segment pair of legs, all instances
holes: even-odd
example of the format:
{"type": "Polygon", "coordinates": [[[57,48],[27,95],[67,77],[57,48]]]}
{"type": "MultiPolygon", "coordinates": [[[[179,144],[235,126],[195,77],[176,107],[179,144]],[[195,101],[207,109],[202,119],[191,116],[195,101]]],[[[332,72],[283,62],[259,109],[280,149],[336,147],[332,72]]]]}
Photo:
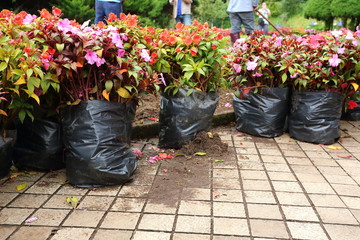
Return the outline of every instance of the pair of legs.
{"type": "Polygon", "coordinates": [[[261,31],[263,31],[265,35],[268,35],[268,24],[263,24],[265,25],[258,25],[258,29],[261,31]]]}
{"type": "Polygon", "coordinates": [[[242,25],[244,26],[246,34],[249,35],[254,31],[255,27],[255,21],[254,12],[250,11],[252,12],[231,12],[229,16],[230,17],[231,29],[231,35],[230,33],[232,43],[234,43],[238,38],[239,40],[239,35],[242,29],[242,25]]]}
{"type": "Polygon", "coordinates": [[[185,25],[191,25],[191,15],[189,14],[181,14],[183,15],[178,15],[175,19],[176,23],[180,22],[184,24],[185,25]]]}
{"type": "Polygon", "coordinates": [[[116,2],[115,2],[96,1],[95,2],[95,19],[94,23],[96,24],[101,21],[105,22],[105,18],[109,16],[110,13],[114,13],[115,14],[119,17],[120,13],[124,12],[123,11],[121,1],[120,3],[116,2]]]}

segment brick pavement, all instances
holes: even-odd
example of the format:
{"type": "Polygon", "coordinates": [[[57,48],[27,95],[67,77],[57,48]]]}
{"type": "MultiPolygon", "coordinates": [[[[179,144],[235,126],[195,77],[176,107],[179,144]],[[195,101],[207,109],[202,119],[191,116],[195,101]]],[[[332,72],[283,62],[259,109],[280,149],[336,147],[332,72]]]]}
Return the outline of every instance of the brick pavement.
{"type": "MultiPolygon", "coordinates": [[[[286,134],[273,139],[256,138],[249,136],[239,136],[233,127],[213,128],[229,146],[235,154],[234,158],[212,164],[209,170],[210,186],[202,188],[184,188],[175,205],[171,206],[163,204],[147,197],[156,176],[161,174],[161,163],[150,163],[143,160],[139,161],[139,172],[136,176],[137,180],[123,186],[117,186],[94,189],[76,189],[66,183],[65,169],[49,173],[33,173],[16,177],[11,181],[0,184],[0,239],[53,240],[62,239],[66,240],[105,239],[160,240],[165,239],[182,240],[285,239],[304,239],[319,240],[323,239],[342,240],[360,239],[360,123],[343,121],[341,125],[345,138],[332,146],[341,148],[334,149],[324,146],[295,141],[286,134]],[[76,209],[66,202],[66,197],[77,197],[79,203],[76,209]],[[28,186],[20,191],[16,191],[16,186],[24,183],[28,186]],[[36,221],[25,223],[31,217],[37,217],[36,221]]],[[[145,145],[149,142],[136,143],[145,145]]]]}

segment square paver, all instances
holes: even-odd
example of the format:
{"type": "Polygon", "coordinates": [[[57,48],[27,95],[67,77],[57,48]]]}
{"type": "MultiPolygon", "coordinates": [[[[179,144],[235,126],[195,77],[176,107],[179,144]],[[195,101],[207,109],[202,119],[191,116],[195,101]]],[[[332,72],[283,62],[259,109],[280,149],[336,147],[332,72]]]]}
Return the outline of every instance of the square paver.
{"type": "Polygon", "coordinates": [[[50,239],[55,240],[65,240],[63,239],[70,240],[86,240],[90,239],[91,236],[94,231],[94,229],[88,228],[76,228],[70,227],[72,228],[63,228],[57,231],[55,235],[50,239]]]}
{"type": "Polygon", "coordinates": [[[270,180],[275,181],[290,181],[294,182],[297,181],[293,174],[289,172],[268,172],[270,179],[270,180]]]}
{"type": "Polygon", "coordinates": [[[247,179],[243,180],[243,186],[244,190],[257,190],[262,191],[260,190],[266,191],[270,191],[272,190],[270,185],[268,181],[266,180],[245,180],[247,179]]]}
{"type": "Polygon", "coordinates": [[[220,202],[214,202],[213,205],[213,215],[219,217],[237,217],[246,218],[246,216],[244,206],[242,203],[238,203],[220,202]]]}
{"type": "Polygon", "coordinates": [[[326,195],[314,194],[310,194],[308,195],[313,203],[316,207],[345,207],[345,205],[340,198],[336,195],[326,195]]]}
{"type": "Polygon", "coordinates": [[[291,172],[291,171],[287,164],[275,163],[265,163],[264,165],[267,171],[284,172],[291,172]]]}
{"type": "Polygon", "coordinates": [[[94,240],[100,240],[113,239],[126,240],[130,240],[132,235],[132,231],[118,230],[99,229],[96,233],[93,239],[94,240]]]}
{"type": "Polygon", "coordinates": [[[181,198],[187,200],[210,200],[211,193],[210,189],[200,188],[187,188],[183,189],[181,198]]]}
{"type": "Polygon", "coordinates": [[[147,197],[148,193],[150,190],[151,186],[124,186],[120,191],[118,195],[118,196],[127,197],[147,197]]]}
{"type": "Polygon", "coordinates": [[[305,195],[306,194],[299,193],[281,192],[276,192],[277,197],[281,205],[291,205],[306,206],[310,206],[310,204],[305,195]]]}
{"type": "Polygon", "coordinates": [[[357,225],[359,224],[352,214],[348,209],[342,208],[331,208],[317,207],[316,209],[324,223],[344,224],[348,224],[357,225]]]}
{"type": "Polygon", "coordinates": [[[296,173],[297,178],[298,178],[301,183],[327,183],[326,179],[321,175],[319,174],[321,173],[316,174],[312,173],[296,173]]]}
{"type": "Polygon", "coordinates": [[[77,209],[91,210],[104,211],[108,210],[113,201],[114,201],[115,197],[110,196],[104,197],[106,196],[85,196],[81,201],[77,209]]]}
{"type": "Polygon", "coordinates": [[[246,179],[261,180],[266,180],[268,179],[265,171],[259,171],[245,170],[241,170],[241,175],[242,179],[246,179]]]}
{"type": "Polygon", "coordinates": [[[165,240],[169,240],[171,235],[170,233],[160,232],[156,232],[140,231],[136,231],[132,240],[165,240]]]}
{"type": "MultiPolygon", "coordinates": [[[[23,226],[17,231],[8,239],[13,240],[22,240],[20,239],[33,240],[46,239],[51,235],[53,228],[51,227],[33,227],[23,226]]],[[[7,239],[2,235],[0,235],[0,239],[7,239]]]]}
{"type": "Polygon", "coordinates": [[[313,240],[311,239],[322,240],[328,240],[328,239],[324,231],[318,223],[295,222],[294,222],[287,222],[287,224],[290,230],[290,232],[293,238],[300,239],[308,239],[313,240]]]}
{"type": "Polygon", "coordinates": [[[331,185],[339,195],[346,196],[351,196],[360,197],[360,187],[357,185],[338,184],[337,184],[331,184],[331,185]]]}
{"type": "Polygon", "coordinates": [[[262,191],[245,191],[245,198],[248,203],[260,203],[275,204],[276,202],[272,192],[262,191]]]}
{"type": "Polygon", "coordinates": [[[147,213],[143,215],[138,228],[141,229],[148,230],[167,231],[171,231],[173,227],[173,224],[175,219],[175,215],[167,215],[153,214],[149,214],[147,213]]]}
{"type": "Polygon", "coordinates": [[[118,198],[114,201],[116,202],[111,206],[111,211],[115,211],[134,212],[141,212],[145,204],[146,200],[142,198],[118,198]]]}
{"type": "Polygon", "coordinates": [[[177,206],[178,204],[176,201],[174,204],[168,205],[170,204],[165,204],[156,199],[149,199],[145,207],[145,208],[144,212],[151,213],[158,213],[171,214],[175,214],[177,210],[177,206]]]}
{"type": "Polygon", "coordinates": [[[266,220],[262,220],[250,219],[250,223],[252,235],[255,237],[281,238],[286,239],[289,237],[284,223],[283,221],[266,220]]]}
{"type": "Polygon", "coordinates": [[[26,223],[26,225],[33,225],[52,226],[59,226],[63,221],[68,214],[69,214],[70,210],[52,209],[39,209],[34,213],[33,213],[31,217],[33,218],[37,218],[37,220],[30,223],[26,223]]]}
{"type": "Polygon", "coordinates": [[[239,178],[239,174],[237,169],[223,169],[217,168],[219,169],[213,169],[213,178],[239,178]]]}
{"type": "Polygon", "coordinates": [[[64,185],[56,192],[56,194],[63,195],[67,195],[69,197],[76,195],[78,196],[82,196],[86,194],[89,190],[90,189],[84,188],[76,188],[68,184],[64,185]]]}
{"type": "Polygon", "coordinates": [[[282,219],[282,216],[278,205],[268,204],[247,204],[249,215],[250,218],[256,218],[280,220],[282,219]]]}
{"type": "Polygon", "coordinates": [[[104,212],[100,211],[96,211],[78,210],[74,210],[69,216],[66,220],[63,225],[65,226],[69,226],[74,227],[72,226],[85,227],[96,227],[99,223],[104,214],[104,212]]]}
{"type": "Polygon", "coordinates": [[[43,194],[52,194],[56,191],[62,186],[58,183],[47,182],[41,181],[42,182],[38,182],[33,185],[28,189],[27,188],[26,193],[43,194]]]}
{"type": "Polygon", "coordinates": [[[239,179],[233,179],[217,178],[213,178],[213,186],[214,188],[231,189],[241,189],[240,184],[240,183],[239,179]]]}
{"type": "Polygon", "coordinates": [[[204,215],[209,216],[211,213],[211,204],[210,202],[200,201],[194,201],[184,200],[180,202],[180,205],[179,209],[178,214],[193,215],[204,215]]]}
{"type": "Polygon", "coordinates": [[[134,230],[140,216],[140,213],[133,213],[113,212],[108,212],[103,221],[100,227],[101,228],[121,229],[125,229],[134,230]]]}
{"type": "Polygon", "coordinates": [[[225,218],[221,218],[215,217],[214,220],[214,234],[225,235],[238,235],[245,236],[249,235],[249,231],[248,224],[246,219],[225,218]]]}
{"type": "Polygon", "coordinates": [[[34,211],[36,209],[31,209],[13,208],[4,208],[0,210],[0,224],[20,224],[24,222],[34,211]]]}
{"type": "Polygon", "coordinates": [[[175,228],[175,232],[192,233],[205,233],[209,234],[210,232],[211,218],[209,217],[191,216],[187,216],[179,215],[177,219],[176,225],[175,228]]]}
{"type": "Polygon", "coordinates": [[[266,155],[262,155],[261,157],[263,161],[263,162],[268,163],[280,163],[284,164],[286,163],[285,158],[279,155],[280,156],[266,155]]]}
{"type": "Polygon", "coordinates": [[[121,186],[117,186],[117,185],[115,186],[108,186],[99,188],[91,189],[88,195],[93,195],[110,196],[115,196],[119,193],[121,186]]]}
{"type": "Polygon", "coordinates": [[[232,202],[243,202],[243,197],[241,190],[220,189],[219,189],[214,189],[212,192],[213,201],[217,201],[232,202]]]}
{"type": "Polygon", "coordinates": [[[31,194],[26,194],[24,193],[14,200],[9,206],[14,207],[33,208],[37,208],[41,206],[51,195],[47,195],[31,194]]]}
{"type": "MultiPolygon", "coordinates": [[[[73,208],[71,204],[67,202],[67,197],[71,197],[66,195],[53,195],[44,205],[43,207],[48,208],[66,209],[71,209],[73,208]]],[[[80,201],[81,201],[82,196],[70,196],[79,199],[77,200],[80,201]]]]}
{"type": "Polygon", "coordinates": [[[0,207],[4,207],[8,204],[17,196],[18,196],[18,193],[8,193],[0,192],[1,196],[0,201],[0,207]]]}
{"type": "Polygon", "coordinates": [[[303,191],[301,187],[297,182],[279,181],[272,181],[273,186],[275,190],[275,191],[280,192],[294,192],[303,193],[303,191]]]}
{"type": "Polygon", "coordinates": [[[307,221],[319,222],[319,220],[314,211],[312,207],[292,206],[282,206],[283,211],[285,216],[287,220],[307,221]]]}
{"type": "Polygon", "coordinates": [[[341,240],[358,240],[360,235],[360,230],[359,226],[353,226],[339,225],[325,224],[325,228],[328,233],[332,239],[341,240]]]}
{"type": "Polygon", "coordinates": [[[7,237],[11,235],[16,229],[17,228],[16,226],[12,226],[0,225],[0,235],[2,239],[7,239],[7,237]]]}
{"type": "Polygon", "coordinates": [[[344,201],[347,206],[352,209],[360,209],[360,198],[355,197],[341,196],[340,198],[344,201]]]}
{"type": "Polygon", "coordinates": [[[210,240],[210,235],[196,234],[190,234],[180,233],[176,233],[174,234],[172,239],[175,240],[187,240],[191,239],[202,240],[210,240]]]}

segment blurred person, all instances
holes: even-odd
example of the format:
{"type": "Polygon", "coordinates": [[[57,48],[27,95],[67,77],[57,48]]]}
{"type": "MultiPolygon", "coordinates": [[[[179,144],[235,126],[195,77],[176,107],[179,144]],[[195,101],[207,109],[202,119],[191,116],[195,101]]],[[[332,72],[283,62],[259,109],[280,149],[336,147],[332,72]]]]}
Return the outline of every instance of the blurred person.
{"type": "Polygon", "coordinates": [[[176,23],[180,22],[184,24],[185,25],[191,25],[191,5],[193,1],[191,0],[169,0],[169,2],[172,6],[173,4],[173,16],[175,20],[176,23]]]}
{"type": "Polygon", "coordinates": [[[232,44],[234,44],[236,40],[240,38],[240,33],[242,30],[242,25],[244,26],[246,34],[249,35],[255,30],[255,21],[254,10],[256,10],[258,6],[258,0],[230,0],[227,10],[229,13],[230,20],[231,26],[231,31],[230,35],[232,44]]]}
{"type": "Polygon", "coordinates": [[[108,14],[113,13],[119,17],[120,13],[124,12],[123,11],[123,8],[122,3],[126,0],[95,0],[95,18],[94,23],[96,24],[101,21],[105,23],[105,19],[110,15],[108,14]]]}
{"type": "Polygon", "coordinates": [[[258,11],[263,15],[262,17],[258,12],[257,14],[259,17],[258,24],[258,28],[259,30],[264,32],[265,35],[269,34],[268,33],[268,28],[269,22],[265,19],[268,19],[271,14],[270,10],[267,7],[267,5],[265,1],[264,3],[263,1],[262,6],[258,11]],[[265,18],[263,18],[264,15],[265,18]]]}

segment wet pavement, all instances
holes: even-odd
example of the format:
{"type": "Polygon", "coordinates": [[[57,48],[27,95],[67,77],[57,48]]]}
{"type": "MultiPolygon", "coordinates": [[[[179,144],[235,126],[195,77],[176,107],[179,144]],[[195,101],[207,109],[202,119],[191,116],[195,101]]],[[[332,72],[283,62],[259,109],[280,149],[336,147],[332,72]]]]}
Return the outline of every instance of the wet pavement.
{"type": "MultiPolygon", "coordinates": [[[[134,181],[126,185],[92,189],[78,189],[66,183],[65,169],[47,173],[32,172],[16,176],[10,180],[0,183],[0,239],[38,240],[47,239],[82,240],[88,239],[177,240],[289,239],[304,239],[319,240],[323,239],[342,240],[360,239],[360,123],[341,121],[342,137],[338,143],[326,146],[296,141],[285,134],[279,137],[267,139],[240,134],[231,126],[211,129],[220,134],[222,140],[228,143],[234,157],[213,163],[209,167],[210,184],[205,187],[189,188],[185,186],[174,205],[168,205],[147,197],[156,176],[169,174],[162,171],[161,162],[150,163],[144,159],[139,160],[139,170],[134,181]],[[70,203],[78,200],[76,208],[70,203]]],[[[136,142],[135,147],[144,148],[150,140],[136,142]]],[[[155,144],[157,139],[151,139],[155,144]]]]}

